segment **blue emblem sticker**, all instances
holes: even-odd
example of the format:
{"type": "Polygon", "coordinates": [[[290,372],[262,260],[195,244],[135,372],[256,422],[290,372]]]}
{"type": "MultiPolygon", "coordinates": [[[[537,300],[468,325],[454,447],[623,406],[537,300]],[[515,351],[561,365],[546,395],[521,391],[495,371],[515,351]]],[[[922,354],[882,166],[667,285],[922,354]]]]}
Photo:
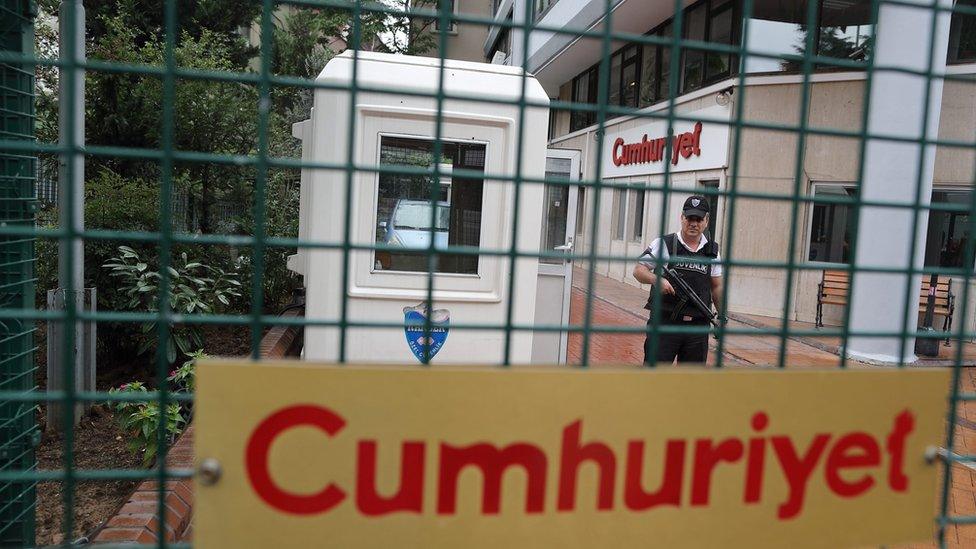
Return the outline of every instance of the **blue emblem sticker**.
{"type": "Polygon", "coordinates": [[[425,327],[428,316],[428,310],[425,303],[421,303],[413,307],[407,307],[403,309],[405,326],[404,327],[405,334],[408,345],[416,358],[423,364],[425,352],[428,356],[428,361],[432,359],[443,346],[449,333],[450,313],[448,309],[435,309],[430,316],[430,332],[425,335],[425,327]]]}

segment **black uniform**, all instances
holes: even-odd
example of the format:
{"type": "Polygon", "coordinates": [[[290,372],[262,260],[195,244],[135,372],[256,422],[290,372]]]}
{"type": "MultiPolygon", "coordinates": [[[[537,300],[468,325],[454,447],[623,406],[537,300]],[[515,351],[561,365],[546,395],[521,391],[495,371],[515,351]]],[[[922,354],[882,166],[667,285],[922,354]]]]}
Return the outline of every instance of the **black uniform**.
{"type": "MultiPolygon", "coordinates": [[[[708,307],[712,307],[712,292],[713,264],[680,261],[684,257],[693,257],[700,261],[717,261],[719,245],[712,241],[708,241],[697,251],[693,252],[680,243],[676,232],[662,238],[658,244],[663,244],[667,251],[667,264],[678,273],[708,307]]],[[[708,347],[708,334],[704,332],[695,334],[658,334],[658,342],[655,356],[650,356],[651,333],[645,340],[645,363],[671,363],[677,356],[678,362],[706,362],[708,347]]],[[[661,325],[708,326],[709,322],[701,312],[688,301],[682,305],[680,296],[661,293],[660,300],[660,321],[661,325]]],[[[653,270],[653,264],[649,261],[655,256],[652,244],[641,257],[642,262],[653,270]]],[[[645,308],[651,311],[655,292],[652,286],[645,308]]],[[[654,314],[652,310],[648,323],[653,322],[654,314]]]]}

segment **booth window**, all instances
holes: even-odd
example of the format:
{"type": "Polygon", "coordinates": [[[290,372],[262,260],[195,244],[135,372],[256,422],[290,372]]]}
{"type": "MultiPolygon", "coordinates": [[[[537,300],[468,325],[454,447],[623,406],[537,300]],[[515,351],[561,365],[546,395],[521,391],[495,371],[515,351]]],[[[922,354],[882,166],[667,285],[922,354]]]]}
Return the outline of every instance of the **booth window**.
{"type": "MultiPolygon", "coordinates": [[[[382,171],[383,167],[395,166],[430,169],[435,165],[433,140],[382,136],[380,146],[380,169],[376,210],[375,243],[397,247],[394,251],[380,250],[375,251],[374,268],[378,270],[425,272],[428,268],[428,252],[432,237],[435,251],[451,246],[479,246],[480,242],[483,189],[483,179],[460,178],[453,175],[454,170],[485,171],[486,144],[442,142],[441,154],[437,162],[441,176],[436,181],[432,175],[401,174],[382,171]]],[[[477,255],[437,253],[434,259],[435,273],[477,274],[479,259],[477,255]]]]}
{"type": "MultiPolygon", "coordinates": [[[[584,232],[585,227],[586,199],[586,188],[581,185],[578,189],[576,220],[576,234],[580,237],[584,232]]],[[[577,237],[577,241],[581,240],[577,237]]]]}

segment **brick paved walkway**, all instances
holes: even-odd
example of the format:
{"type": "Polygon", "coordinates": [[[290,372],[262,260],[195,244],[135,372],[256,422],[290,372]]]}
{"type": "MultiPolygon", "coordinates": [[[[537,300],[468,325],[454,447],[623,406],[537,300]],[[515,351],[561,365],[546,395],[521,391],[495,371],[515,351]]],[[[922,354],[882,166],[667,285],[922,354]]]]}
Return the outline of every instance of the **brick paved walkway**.
{"type": "MultiPolygon", "coordinates": [[[[594,279],[594,295],[591,324],[595,326],[625,326],[641,328],[647,324],[648,312],[642,308],[648,296],[644,290],[597,275],[594,279]]],[[[594,333],[590,339],[590,364],[594,366],[607,365],[632,365],[637,367],[642,363],[644,334],[606,334],[594,333]]],[[[735,366],[776,365],[781,339],[776,336],[735,335],[726,337],[722,365],[735,366]]],[[[835,366],[839,363],[837,355],[806,343],[790,340],[787,346],[790,367],[812,367],[835,366]]],[[[583,324],[588,281],[587,272],[576,268],[574,272],[573,291],[571,298],[570,324],[583,324]]],[[[570,333],[567,353],[569,363],[582,363],[582,335],[570,333]]],[[[711,339],[708,364],[713,365],[717,362],[716,340],[711,339]]],[[[751,325],[733,320],[728,325],[733,328],[744,329],[751,325]]]]}
{"type": "MultiPolygon", "coordinates": [[[[648,313],[642,308],[647,296],[644,290],[597,275],[594,279],[591,324],[595,326],[619,326],[644,327],[648,313]]],[[[769,367],[777,364],[781,342],[780,336],[748,335],[727,336],[723,354],[723,364],[732,367],[769,367]]],[[[643,359],[643,334],[608,334],[594,333],[590,336],[589,361],[590,366],[624,365],[640,367],[643,359]]],[[[787,343],[786,362],[788,368],[821,367],[837,367],[840,361],[837,352],[837,341],[829,338],[790,338],[787,343]]],[[[976,468],[954,463],[949,515],[976,515],[976,468]]],[[[976,454],[976,402],[960,404],[955,429],[955,453],[971,455],[976,454]]],[[[576,325],[583,324],[589,273],[576,268],[574,275],[569,323],[576,325]]],[[[976,548],[976,525],[950,527],[946,533],[949,547],[976,548]]],[[[731,320],[728,326],[739,329],[754,327],[779,327],[779,319],[736,314],[740,321],[731,320]]],[[[582,335],[577,333],[569,336],[568,361],[573,364],[582,363],[582,335]]],[[[976,368],[966,367],[961,374],[960,391],[976,393],[976,368]]],[[[976,346],[967,343],[964,352],[964,364],[972,364],[976,353],[976,346]]],[[[952,357],[951,348],[944,348],[939,360],[930,363],[940,365],[952,357]]],[[[709,366],[716,363],[716,343],[713,338],[708,360],[709,366]]],[[[935,543],[910,545],[911,549],[928,549],[936,547],[935,543]]],[[[791,327],[808,328],[809,324],[791,322],[791,327]]],[[[851,367],[868,367],[856,363],[848,362],[851,367]]]]}

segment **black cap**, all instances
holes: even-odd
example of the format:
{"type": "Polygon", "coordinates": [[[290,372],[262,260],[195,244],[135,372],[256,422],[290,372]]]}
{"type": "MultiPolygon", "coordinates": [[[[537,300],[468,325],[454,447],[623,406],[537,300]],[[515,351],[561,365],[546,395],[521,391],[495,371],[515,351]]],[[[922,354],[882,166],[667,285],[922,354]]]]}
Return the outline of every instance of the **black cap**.
{"type": "Polygon", "coordinates": [[[694,195],[685,200],[682,212],[686,216],[695,216],[704,218],[709,212],[709,203],[705,197],[698,195],[694,195]]]}

